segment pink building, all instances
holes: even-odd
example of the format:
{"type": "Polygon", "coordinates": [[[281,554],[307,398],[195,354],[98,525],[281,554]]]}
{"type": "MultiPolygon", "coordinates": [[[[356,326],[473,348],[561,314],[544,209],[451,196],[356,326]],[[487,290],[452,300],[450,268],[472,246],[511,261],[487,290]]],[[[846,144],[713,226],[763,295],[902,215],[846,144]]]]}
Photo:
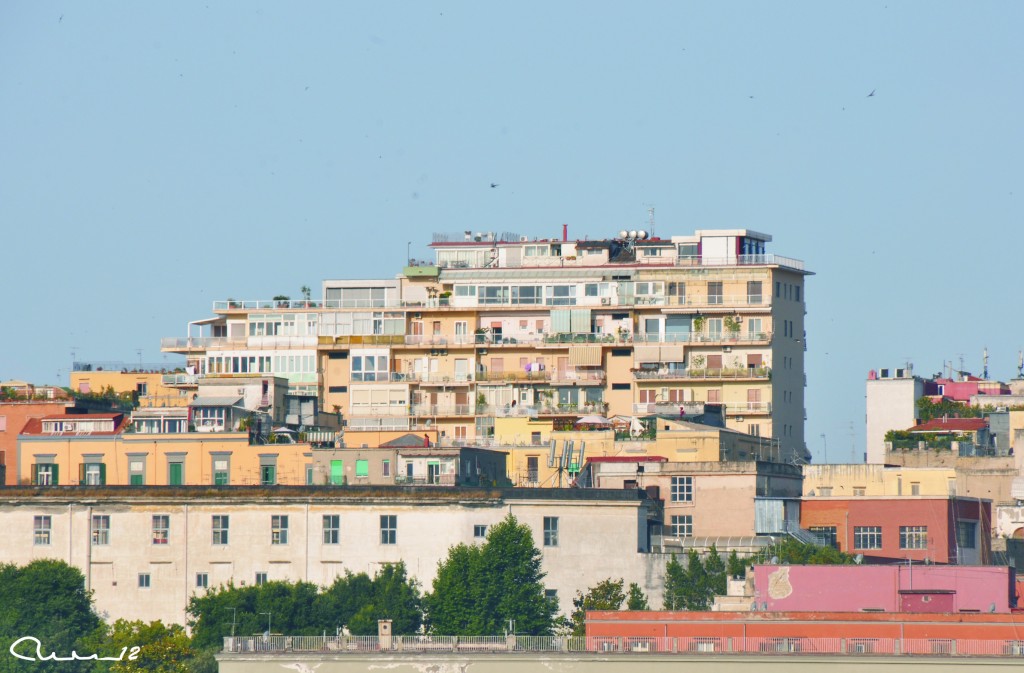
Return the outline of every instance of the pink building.
{"type": "Polygon", "coordinates": [[[754,602],[758,611],[781,612],[852,612],[953,613],[960,612],[1009,613],[1016,600],[1015,574],[1012,568],[1004,566],[949,566],[900,564],[894,565],[754,565],[754,602]]]}

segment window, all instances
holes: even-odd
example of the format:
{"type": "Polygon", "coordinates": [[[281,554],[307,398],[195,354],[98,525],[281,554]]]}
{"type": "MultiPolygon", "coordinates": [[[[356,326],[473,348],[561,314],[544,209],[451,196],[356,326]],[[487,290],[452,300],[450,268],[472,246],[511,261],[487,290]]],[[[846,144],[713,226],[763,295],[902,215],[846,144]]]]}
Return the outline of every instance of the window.
{"type": "Polygon", "coordinates": [[[816,535],[823,543],[836,549],[838,549],[837,538],[837,526],[813,526],[808,529],[816,535]]]}
{"type": "Polygon", "coordinates": [[[853,496],[858,497],[862,497],[866,495],[866,487],[853,487],[853,496]]]}
{"type": "Polygon", "coordinates": [[[183,485],[184,465],[182,461],[168,462],[168,485],[183,485]]]}
{"type": "Polygon", "coordinates": [[[152,520],[152,544],[157,545],[165,545],[169,543],[169,515],[153,515],[152,520]]]}
{"type": "Polygon", "coordinates": [[[900,526],[900,549],[927,549],[927,526],[900,526]]]}
{"type": "Polygon", "coordinates": [[[748,424],[748,434],[755,436],[760,436],[761,433],[759,424],[748,424]]]}
{"type": "Polygon", "coordinates": [[[486,538],[487,525],[474,525],[474,538],[486,538]]]}
{"type": "Polygon", "coordinates": [[[91,536],[93,545],[108,545],[110,534],[110,519],[109,515],[93,515],[91,525],[91,536]]]}
{"type": "Polygon", "coordinates": [[[136,383],[136,392],[138,396],[146,396],[148,393],[148,387],[147,383],[143,382],[138,382],[140,383],[136,383]]]}
{"type": "Polygon", "coordinates": [[[204,589],[208,588],[208,581],[209,583],[208,573],[196,573],[196,587],[204,589]]]}
{"type": "Polygon", "coordinates": [[[612,383],[611,390],[630,390],[631,388],[630,383],[612,383]]]}
{"type": "Polygon", "coordinates": [[[911,495],[916,496],[920,495],[920,482],[911,482],[911,495]]]}
{"type": "Polygon", "coordinates": [[[558,547],[558,517],[544,517],[543,522],[543,546],[548,547],[558,547]]]}
{"type": "Polygon", "coordinates": [[[33,478],[36,485],[47,486],[54,486],[59,484],[59,470],[58,465],[51,463],[41,463],[34,466],[33,478]]]}
{"type": "Polygon", "coordinates": [[[345,483],[344,472],[344,460],[331,460],[330,468],[331,470],[330,483],[333,485],[342,485],[345,483]]]}
{"type": "Polygon", "coordinates": [[[397,515],[380,515],[380,536],[381,544],[388,545],[392,545],[396,544],[397,532],[397,515]]]}
{"type": "Polygon", "coordinates": [[[260,481],[261,485],[276,485],[276,465],[261,465],[260,470],[260,481]]]}
{"type": "Polygon", "coordinates": [[[45,545],[50,545],[51,541],[52,521],[51,516],[47,515],[34,517],[34,545],[40,546],[45,545]]]}
{"type": "Polygon", "coordinates": [[[267,583],[268,579],[266,572],[257,572],[255,575],[255,586],[261,586],[267,583]]]}
{"type": "Polygon", "coordinates": [[[217,545],[227,545],[229,537],[229,515],[212,515],[212,544],[217,545]]]}
{"type": "Polygon", "coordinates": [[[79,483],[82,485],[105,485],[105,464],[98,462],[87,462],[80,465],[79,483]]]}
{"type": "Polygon", "coordinates": [[[689,537],[693,535],[693,526],[692,515],[672,515],[670,521],[670,532],[673,537],[689,537]]]}
{"type": "Polygon", "coordinates": [[[225,457],[214,457],[212,461],[213,485],[228,485],[230,482],[229,459],[225,457]]]}
{"type": "Polygon", "coordinates": [[[288,543],[288,515],[273,515],[271,526],[271,543],[274,545],[282,545],[288,543]]]}
{"type": "Polygon", "coordinates": [[[140,573],[138,576],[138,587],[148,589],[151,585],[151,575],[148,573],[140,573]]]}
{"type": "Polygon", "coordinates": [[[693,502],[693,476],[675,476],[671,478],[671,502],[693,502]]]}
{"type": "Polygon", "coordinates": [[[546,600],[552,603],[557,604],[558,599],[557,590],[555,589],[545,589],[544,595],[546,600]]]}
{"type": "Polygon", "coordinates": [[[391,461],[388,459],[384,459],[382,462],[382,477],[391,477],[391,461]]]}
{"type": "Polygon", "coordinates": [[[708,282],[708,304],[713,305],[723,304],[723,282],[708,282]]]}
{"type": "Polygon", "coordinates": [[[762,285],[761,281],[747,281],[747,302],[750,304],[762,304],[762,285]]]}
{"type": "Polygon", "coordinates": [[[882,531],[881,526],[854,526],[854,549],[864,550],[877,549],[882,549],[882,531]]]}
{"type": "Polygon", "coordinates": [[[819,488],[819,496],[824,497],[831,497],[832,495],[833,487],[825,487],[823,486],[819,488]]]}
{"type": "Polygon", "coordinates": [[[388,357],[384,355],[357,355],[351,357],[351,380],[354,382],[363,382],[388,381],[389,377],[388,372],[388,357]]]}
{"type": "Polygon", "coordinates": [[[356,459],[356,477],[364,477],[364,478],[369,476],[368,463],[369,461],[365,459],[356,459]]]}
{"type": "Polygon", "coordinates": [[[964,549],[976,549],[976,538],[977,522],[967,521],[961,521],[957,523],[957,547],[964,549]]]}
{"type": "Polygon", "coordinates": [[[340,536],[340,515],[323,515],[323,544],[329,544],[334,545],[339,544],[340,536]]]}

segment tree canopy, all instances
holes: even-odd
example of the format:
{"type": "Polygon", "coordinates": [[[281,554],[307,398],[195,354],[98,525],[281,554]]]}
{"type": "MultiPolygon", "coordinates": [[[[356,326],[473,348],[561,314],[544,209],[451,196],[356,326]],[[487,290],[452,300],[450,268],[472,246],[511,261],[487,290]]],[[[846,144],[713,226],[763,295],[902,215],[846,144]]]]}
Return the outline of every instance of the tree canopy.
{"type": "Polygon", "coordinates": [[[483,546],[456,545],[449,549],[448,557],[439,563],[432,591],[424,597],[428,629],[431,633],[451,635],[493,635],[505,632],[513,621],[516,634],[541,635],[551,633],[558,607],[556,601],[546,597],[541,568],[541,553],[534,544],[532,530],[510,514],[505,519],[490,528],[483,546]]]}
{"type": "Polygon", "coordinates": [[[854,557],[829,546],[823,546],[803,543],[793,538],[785,538],[748,559],[749,563],[763,564],[772,562],[773,558],[777,559],[776,563],[789,564],[820,564],[824,565],[835,564],[851,564],[855,562],[854,557]]]}
{"type": "Polygon", "coordinates": [[[614,611],[619,610],[626,597],[623,592],[624,580],[613,580],[609,578],[600,582],[585,594],[578,591],[573,601],[574,609],[570,617],[571,636],[585,636],[585,620],[587,611],[603,610],[614,611]]]}

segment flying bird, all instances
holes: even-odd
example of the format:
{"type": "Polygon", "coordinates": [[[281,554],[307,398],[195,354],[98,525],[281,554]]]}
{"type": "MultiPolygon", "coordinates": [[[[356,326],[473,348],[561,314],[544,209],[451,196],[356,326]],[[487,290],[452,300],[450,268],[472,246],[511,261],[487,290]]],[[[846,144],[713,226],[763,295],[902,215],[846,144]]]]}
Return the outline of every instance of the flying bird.
{"type": "Polygon", "coordinates": [[[493,183],[490,183],[490,188],[496,188],[500,185],[496,183],[491,182],[493,183]]]}
{"type": "Polygon", "coordinates": [[[874,97],[875,95],[875,89],[874,89],[866,96],[869,97],[874,97]]]}

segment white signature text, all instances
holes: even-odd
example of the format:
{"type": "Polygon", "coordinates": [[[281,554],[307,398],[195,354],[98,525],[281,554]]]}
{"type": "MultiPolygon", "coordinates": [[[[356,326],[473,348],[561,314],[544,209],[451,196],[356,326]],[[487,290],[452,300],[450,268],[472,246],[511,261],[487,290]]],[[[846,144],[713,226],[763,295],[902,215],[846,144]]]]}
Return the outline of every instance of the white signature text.
{"type": "Polygon", "coordinates": [[[141,650],[138,646],[122,648],[120,655],[116,657],[100,657],[96,654],[84,656],[80,655],[73,649],[70,657],[60,657],[54,652],[43,656],[41,643],[37,638],[30,636],[25,636],[13,642],[8,651],[16,658],[28,661],[82,661],[86,660],[107,661],[124,661],[126,654],[129,661],[136,660],[141,650]],[[26,656],[16,651],[19,645],[27,641],[35,642],[35,656],[26,656]]]}

